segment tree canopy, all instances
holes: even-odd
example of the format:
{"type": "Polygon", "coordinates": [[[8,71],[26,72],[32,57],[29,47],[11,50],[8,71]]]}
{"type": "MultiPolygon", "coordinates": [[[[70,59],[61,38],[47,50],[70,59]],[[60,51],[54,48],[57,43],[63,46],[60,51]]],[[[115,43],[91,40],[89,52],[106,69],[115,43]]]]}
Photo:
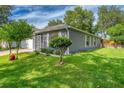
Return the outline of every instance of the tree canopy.
{"type": "Polygon", "coordinates": [[[20,20],[16,21],[13,21],[9,23],[3,25],[0,29],[0,37],[9,44],[10,53],[11,55],[11,52],[12,42],[16,42],[17,52],[17,59],[18,57],[18,51],[22,40],[25,40],[29,38],[32,38],[33,32],[33,26],[29,25],[25,20],[20,20]]]}
{"type": "Polygon", "coordinates": [[[30,38],[32,38],[33,32],[33,26],[29,25],[25,20],[17,20],[19,21],[15,21],[11,22],[11,24],[14,28],[14,37],[13,37],[15,41],[20,41],[30,38]]]}
{"type": "Polygon", "coordinates": [[[14,6],[6,5],[0,5],[0,26],[8,22],[9,20],[9,16],[11,15],[11,11],[13,7],[14,6]]]}
{"type": "Polygon", "coordinates": [[[119,41],[124,41],[124,24],[116,24],[116,25],[111,27],[108,29],[108,33],[110,36],[112,40],[119,41]]]}
{"type": "Polygon", "coordinates": [[[60,24],[64,23],[63,22],[63,21],[58,19],[55,19],[51,20],[48,22],[48,26],[52,26],[60,24]]]}
{"type": "Polygon", "coordinates": [[[12,43],[14,40],[13,36],[14,34],[14,30],[13,26],[9,23],[8,24],[4,24],[0,29],[0,36],[3,41],[7,42],[9,46],[10,54],[11,54],[12,43]]]}
{"type": "Polygon", "coordinates": [[[29,25],[25,20],[20,20],[16,21],[13,21],[11,24],[14,29],[13,33],[13,37],[12,37],[15,42],[16,42],[17,46],[17,59],[18,57],[18,51],[20,47],[21,41],[25,40],[29,38],[32,38],[33,34],[33,26],[29,25]]]}
{"type": "Polygon", "coordinates": [[[77,6],[79,7],[74,8],[74,10],[70,10],[66,11],[66,13],[64,17],[64,22],[67,24],[82,30],[85,31],[92,33],[93,22],[94,20],[93,12],[82,8],[83,7],[77,6]]]}
{"type": "Polygon", "coordinates": [[[102,6],[98,8],[98,19],[97,26],[96,26],[99,32],[102,32],[104,38],[105,36],[106,38],[106,32],[108,28],[120,23],[124,23],[124,14],[123,9],[122,11],[119,7],[115,6],[102,6]]]}
{"type": "Polygon", "coordinates": [[[60,58],[60,65],[62,63],[63,65],[63,56],[68,47],[73,43],[70,41],[70,39],[63,37],[57,37],[55,38],[51,41],[49,45],[51,45],[49,46],[55,49],[59,50],[60,58]]]}

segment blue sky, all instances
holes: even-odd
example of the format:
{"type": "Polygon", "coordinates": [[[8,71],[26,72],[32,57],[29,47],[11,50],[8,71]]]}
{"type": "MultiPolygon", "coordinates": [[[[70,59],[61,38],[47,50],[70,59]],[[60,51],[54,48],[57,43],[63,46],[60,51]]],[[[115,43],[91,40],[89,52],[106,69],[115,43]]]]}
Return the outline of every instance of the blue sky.
{"type": "MultiPolygon", "coordinates": [[[[42,28],[46,26],[49,20],[56,19],[56,18],[59,19],[63,19],[65,12],[65,11],[74,9],[77,6],[63,5],[51,5],[47,6],[47,5],[32,6],[28,5],[29,6],[15,6],[15,7],[12,12],[12,16],[9,18],[12,20],[17,19],[15,20],[21,19],[25,19],[29,22],[28,23],[32,24],[38,28],[42,28]]],[[[99,6],[81,6],[84,8],[90,10],[94,12],[95,21],[94,23],[96,22],[97,18],[97,11],[99,6]]]]}

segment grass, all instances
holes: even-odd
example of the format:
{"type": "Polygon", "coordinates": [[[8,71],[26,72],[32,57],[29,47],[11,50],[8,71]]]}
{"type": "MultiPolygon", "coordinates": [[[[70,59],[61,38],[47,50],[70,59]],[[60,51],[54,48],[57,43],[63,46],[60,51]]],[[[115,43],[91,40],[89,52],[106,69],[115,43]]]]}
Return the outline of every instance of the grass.
{"type": "Polygon", "coordinates": [[[0,87],[35,87],[39,88],[48,87],[69,87],[73,88],[78,87],[76,88],[84,87],[88,88],[105,87],[124,87],[124,49],[108,49],[102,48],[104,49],[99,49],[92,51],[84,52],[66,56],[64,60],[65,64],[61,66],[56,66],[57,61],[58,63],[58,58],[56,57],[47,56],[39,54],[37,55],[33,53],[26,53],[20,54],[20,59],[13,62],[9,62],[8,60],[8,56],[4,56],[0,57],[0,87]]]}
{"type": "MultiPolygon", "coordinates": [[[[0,51],[10,50],[8,49],[10,48],[1,48],[0,46],[0,51]]],[[[16,48],[11,48],[14,49],[16,48]]]]}

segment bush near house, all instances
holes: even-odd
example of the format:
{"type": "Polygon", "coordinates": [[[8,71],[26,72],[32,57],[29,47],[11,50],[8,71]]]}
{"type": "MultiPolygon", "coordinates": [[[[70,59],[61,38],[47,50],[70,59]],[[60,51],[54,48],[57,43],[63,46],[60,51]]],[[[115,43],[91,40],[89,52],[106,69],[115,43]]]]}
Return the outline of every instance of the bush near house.
{"type": "Polygon", "coordinates": [[[50,47],[54,48],[54,49],[59,51],[60,57],[60,64],[61,64],[65,63],[63,61],[63,57],[65,53],[65,52],[70,45],[72,44],[71,40],[65,37],[57,37],[53,39],[52,39],[49,45],[50,45],[50,47]]]}
{"type": "Polygon", "coordinates": [[[47,55],[53,54],[53,49],[49,48],[43,48],[42,47],[41,52],[46,54],[47,55]]]}

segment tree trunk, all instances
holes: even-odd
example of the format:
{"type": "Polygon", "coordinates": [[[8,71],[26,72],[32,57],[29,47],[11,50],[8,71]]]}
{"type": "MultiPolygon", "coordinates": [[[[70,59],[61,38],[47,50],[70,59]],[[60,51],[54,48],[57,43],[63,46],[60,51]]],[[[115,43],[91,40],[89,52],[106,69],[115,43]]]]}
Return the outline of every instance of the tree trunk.
{"type": "Polygon", "coordinates": [[[64,63],[63,60],[63,52],[61,48],[60,50],[60,59],[59,63],[62,65],[64,63]]]}
{"type": "Polygon", "coordinates": [[[116,49],[117,47],[117,41],[115,39],[115,44],[114,45],[116,49]]]}
{"type": "Polygon", "coordinates": [[[11,43],[9,43],[9,54],[10,56],[12,52],[11,43]]]}
{"type": "Polygon", "coordinates": [[[7,43],[9,44],[9,59],[10,61],[10,57],[12,52],[11,43],[7,43]]]}
{"type": "Polygon", "coordinates": [[[16,55],[16,59],[18,59],[18,55],[20,44],[20,42],[17,42],[17,48],[16,55]]]}
{"type": "Polygon", "coordinates": [[[60,54],[60,62],[64,61],[63,60],[62,54],[60,54]]]}

